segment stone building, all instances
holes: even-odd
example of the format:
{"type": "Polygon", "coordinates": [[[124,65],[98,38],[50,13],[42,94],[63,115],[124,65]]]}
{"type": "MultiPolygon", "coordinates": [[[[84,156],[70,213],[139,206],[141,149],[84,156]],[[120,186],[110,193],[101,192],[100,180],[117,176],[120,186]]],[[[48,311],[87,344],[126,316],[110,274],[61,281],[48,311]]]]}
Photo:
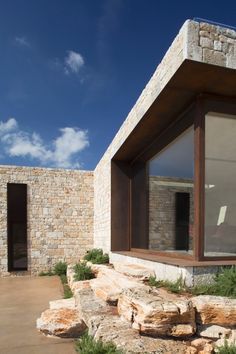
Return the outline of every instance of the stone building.
{"type": "Polygon", "coordinates": [[[154,269],[158,278],[174,280],[180,276],[190,285],[215,272],[218,266],[236,264],[236,213],[235,184],[236,168],[235,158],[236,144],[236,31],[211,24],[188,20],[184,24],[145,88],[93,172],[1,166],[0,199],[0,239],[1,271],[3,275],[19,267],[19,255],[15,255],[10,238],[13,229],[19,242],[27,228],[27,243],[24,250],[26,267],[32,274],[49,268],[58,260],[74,261],[89,248],[98,247],[110,253],[110,259],[143,264],[154,269]],[[154,189],[151,185],[152,176],[157,176],[165,181],[175,181],[179,183],[171,195],[172,203],[165,195],[161,204],[158,195],[162,193],[157,183],[154,189]],[[169,204],[173,218],[171,238],[172,245],[164,243],[165,232],[156,236],[152,223],[165,226],[166,208],[169,204]],[[14,217],[14,184],[25,184],[18,193],[27,201],[27,209],[22,208],[20,220],[14,217]],[[149,205],[155,198],[157,207],[163,209],[154,214],[149,205]],[[185,184],[180,189],[181,179],[185,184]]]}

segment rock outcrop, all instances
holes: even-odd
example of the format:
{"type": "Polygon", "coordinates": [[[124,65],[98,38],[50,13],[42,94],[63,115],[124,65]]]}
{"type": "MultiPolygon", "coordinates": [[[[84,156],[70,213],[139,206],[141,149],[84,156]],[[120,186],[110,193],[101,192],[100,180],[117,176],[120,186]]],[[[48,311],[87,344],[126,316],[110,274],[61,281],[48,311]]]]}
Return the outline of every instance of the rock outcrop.
{"type": "Polygon", "coordinates": [[[236,299],[230,299],[225,297],[205,295],[200,295],[202,296],[197,296],[192,298],[191,300],[193,304],[196,309],[196,319],[199,324],[214,324],[222,326],[236,326],[236,299]]]}
{"type": "Polygon", "coordinates": [[[166,292],[166,297],[159,296],[157,291],[151,291],[148,287],[144,289],[125,290],[119,298],[118,305],[118,314],[133,324],[132,327],[140,331],[141,334],[156,336],[169,336],[183,338],[193,335],[196,330],[195,317],[195,313],[192,302],[184,298],[178,298],[177,295],[175,300],[168,300],[168,295],[166,292]]]}
{"type": "Polygon", "coordinates": [[[49,310],[44,311],[37,321],[37,328],[45,334],[63,337],[78,337],[87,329],[94,338],[106,342],[112,341],[119,348],[128,354],[148,353],[163,354],[212,354],[216,345],[223,345],[226,339],[229,343],[236,343],[236,300],[215,296],[182,296],[171,293],[164,289],[154,289],[145,284],[144,280],[153,274],[150,270],[140,266],[119,264],[114,265],[115,269],[110,265],[96,265],[89,263],[96,277],[90,280],[80,281],[74,281],[74,270],[72,266],[68,267],[67,274],[68,282],[74,295],[73,299],[51,301],[49,310]]]}
{"type": "Polygon", "coordinates": [[[62,308],[57,309],[49,309],[43,312],[40,317],[37,321],[37,328],[42,332],[47,335],[56,336],[66,338],[73,338],[77,337],[82,334],[86,330],[86,326],[79,313],[76,309],[62,308]]]}

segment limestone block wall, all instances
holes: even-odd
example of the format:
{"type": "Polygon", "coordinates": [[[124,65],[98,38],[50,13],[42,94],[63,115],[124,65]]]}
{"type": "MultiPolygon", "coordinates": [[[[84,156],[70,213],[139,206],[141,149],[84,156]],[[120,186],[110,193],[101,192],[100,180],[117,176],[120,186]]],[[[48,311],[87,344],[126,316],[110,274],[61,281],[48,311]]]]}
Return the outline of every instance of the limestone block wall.
{"type": "Polygon", "coordinates": [[[110,250],[111,231],[111,224],[110,220],[111,214],[111,207],[110,203],[111,197],[111,159],[125,141],[132,131],[142,118],[144,114],[160,93],[185,59],[213,64],[230,68],[236,69],[236,31],[205,23],[199,23],[191,20],[187,20],[176,37],[148,83],[130,112],[102,158],[98,164],[94,172],[94,246],[103,248],[106,252],[110,250]]]}
{"type": "Polygon", "coordinates": [[[64,260],[68,262],[76,262],[79,257],[83,256],[86,250],[93,247],[93,172],[85,171],[78,171],[55,169],[38,168],[7,166],[0,166],[0,275],[7,275],[8,258],[7,255],[7,183],[22,183],[27,184],[27,210],[28,218],[27,222],[28,250],[28,268],[31,274],[35,274],[41,271],[47,270],[60,260],[64,260]]]}

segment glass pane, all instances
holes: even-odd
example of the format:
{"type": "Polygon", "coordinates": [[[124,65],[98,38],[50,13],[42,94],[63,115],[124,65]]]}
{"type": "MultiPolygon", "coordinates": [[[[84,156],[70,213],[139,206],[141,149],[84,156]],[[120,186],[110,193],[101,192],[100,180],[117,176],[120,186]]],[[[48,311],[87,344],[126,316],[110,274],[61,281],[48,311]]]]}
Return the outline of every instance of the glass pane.
{"type": "Polygon", "coordinates": [[[236,116],[232,116],[215,113],[208,113],[206,117],[205,157],[205,252],[205,256],[229,256],[236,255],[236,116]]]}
{"type": "Polygon", "coordinates": [[[149,163],[149,249],[168,251],[192,252],[193,242],[194,205],[193,194],[194,162],[194,129],[191,127],[155,156],[149,163]]]}

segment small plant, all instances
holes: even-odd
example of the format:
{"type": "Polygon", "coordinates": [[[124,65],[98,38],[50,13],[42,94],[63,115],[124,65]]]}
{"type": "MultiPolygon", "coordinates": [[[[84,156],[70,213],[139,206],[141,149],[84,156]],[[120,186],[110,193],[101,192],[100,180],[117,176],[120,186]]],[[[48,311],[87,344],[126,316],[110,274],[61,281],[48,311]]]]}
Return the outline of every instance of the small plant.
{"type": "Polygon", "coordinates": [[[148,282],[148,283],[150,286],[159,288],[161,287],[165,288],[171,292],[176,293],[181,293],[186,291],[186,289],[183,282],[182,277],[178,278],[177,281],[173,282],[165,280],[156,280],[156,278],[152,276],[150,276],[148,282]]]}
{"type": "Polygon", "coordinates": [[[235,298],[236,298],[236,267],[234,266],[227,268],[223,269],[216,275],[215,280],[216,289],[217,295],[230,297],[235,298]]]}
{"type": "Polygon", "coordinates": [[[195,295],[209,295],[224,296],[234,298],[236,298],[236,266],[226,268],[222,268],[220,272],[216,275],[214,279],[214,283],[209,285],[200,285],[190,289],[191,293],[195,295]]]}
{"type": "Polygon", "coordinates": [[[96,249],[89,250],[84,257],[85,260],[97,264],[102,264],[109,263],[109,258],[108,254],[105,253],[104,254],[102,249],[100,249],[94,248],[96,249]]]}
{"type": "Polygon", "coordinates": [[[216,347],[216,353],[221,354],[236,354],[236,345],[232,343],[233,344],[227,344],[229,343],[225,340],[224,344],[225,345],[216,347]]]}
{"type": "Polygon", "coordinates": [[[90,266],[85,265],[87,264],[81,263],[79,263],[74,266],[75,275],[74,276],[74,280],[77,281],[87,280],[91,279],[95,277],[93,272],[90,266]]]}
{"type": "Polygon", "coordinates": [[[94,338],[86,333],[80,339],[75,342],[76,351],[80,353],[81,354],[120,354],[124,353],[120,350],[118,350],[114,344],[110,342],[111,343],[104,343],[101,341],[95,341],[94,338]]]}
{"type": "Polygon", "coordinates": [[[65,274],[61,274],[63,275],[60,275],[61,282],[63,287],[64,295],[64,299],[70,298],[73,297],[73,294],[68,284],[67,280],[67,276],[65,274]]]}
{"type": "Polygon", "coordinates": [[[59,261],[61,262],[56,263],[53,270],[54,274],[59,276],[64,275],[66,275],[67,267],[67,263],[65,262],[59,261]]]}
{"type": "Polygon", "coordinates": [[[46,272],[42,271],[39,273],[39,276],[53,276],[54,274],[51,269],[50,270],[46,272]]]}
{"type": "Polygon", "coordinates": [[[196,296],[201,295],[211,295],[215,294],[215,285],[213,284],[203,284],[195,286],[194,287],[189,289],[189,291],[191,294],[196,296]]]}

